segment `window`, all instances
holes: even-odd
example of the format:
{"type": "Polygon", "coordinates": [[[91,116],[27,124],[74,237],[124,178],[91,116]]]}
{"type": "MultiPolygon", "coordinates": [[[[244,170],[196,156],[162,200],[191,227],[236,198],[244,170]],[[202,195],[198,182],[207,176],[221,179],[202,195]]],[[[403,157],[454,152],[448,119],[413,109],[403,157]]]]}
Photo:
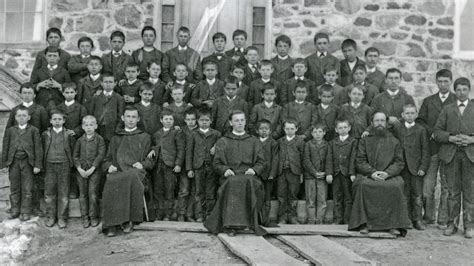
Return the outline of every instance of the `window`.
{"type": "Polygon", "coordinates": [[[29,43],[39,43],[43,41],[44,29],[44,9],[46,0],[0,0],[0,43],[8,44],[29,43]]]}
{"type": "Polygon", "coordinates": [[[167,51],[173,48],[174,31],[175,15],[175,6],[173,5],[163,5],[162,8],[161,39],[161,50],[163,51],[167,51]]]}
{"type": "Polygon", "coordinates": [[[472,30],[474,27],[474,1],[468,0],[456,0],[455,3],[454,30],[454,57],[456,58],[474,60],[474,35],[472,34],[472,30]]]}
{"type": "Polygon", "coordinates": [[[265,51],[265,24],[266,16],[265,7],[253,7],[253,13],[252,34],[252,39],[253,45],[257,47],[259,51],[259,54],[263,55],[265,51]]]}

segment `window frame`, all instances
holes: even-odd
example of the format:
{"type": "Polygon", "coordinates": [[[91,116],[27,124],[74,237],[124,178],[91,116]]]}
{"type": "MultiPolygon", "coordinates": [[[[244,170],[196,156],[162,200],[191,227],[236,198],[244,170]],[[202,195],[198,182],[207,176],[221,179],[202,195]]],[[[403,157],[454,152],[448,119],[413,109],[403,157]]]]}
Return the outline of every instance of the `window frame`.
{"type": "Polygon", "coordinates": [[[470,50],[461,50],[460,45],[461,47],[461,41],[460,37],[461,29],[461,16],[463,12],[464,11],[462,7],[463,3],[461,2],[466,1],[465,4],[467,4],[467,1],[472,1],[470,0],[455,0],[454,3],[454,8],[455,10],[453,20],[454,18],[454,30],[453,28],[454,33],[453,42],[453,58],[456,59],[460,59],[470,61],[474,61],[474,47],[470,50]]]}

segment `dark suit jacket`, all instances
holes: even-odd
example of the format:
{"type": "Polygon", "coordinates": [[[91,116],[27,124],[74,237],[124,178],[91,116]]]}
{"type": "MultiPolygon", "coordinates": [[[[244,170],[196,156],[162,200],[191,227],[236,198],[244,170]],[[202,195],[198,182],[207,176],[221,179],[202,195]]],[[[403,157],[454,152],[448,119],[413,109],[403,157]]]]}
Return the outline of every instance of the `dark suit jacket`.
{"type": "MultiPolygon", "coordinates": [[[[46,64],[33,73],[32,74],[30,81],[35,87],[41,82],[48,79],[53,79],[62,85],[67,82],[71,81],[68,71],[64,68],[61,68],[58,64],[58,67],[52,71],[49,70],[46,64]]],[[[51,100],[56,105],[60,104],[64,99],[62,93],[57,89],[37,88],[35,102],[46,108],[51,108],[51,100]]]]}
{"type": "Polygon", "coordinates": [[[374,112],[381,111],[385,113],[389,116],[393,116],[401,119],[401,114],[403,111],[403,106],[407,104],[415,104],[414,100],[412,96],[406,93],[405,89],[400,88],[399,93],[393,98],[389,95],[387,91],[381,93],[374,97],[372,101],[371,106],[374,112]]]}
{"type": "MultiPolygon", "coordinates": [[[[186,58],[184,63],[186,64],[188,69],[188,73],[187,80],[193,83],[196,83],[202,80],[203,78],[202,68],[200,55],[193,49],[188,46],[186,52],[186,58]]],[[[178,56],[179,51],[178,47],[174,47],[165,53],[165,56],[163,60],[162,69],[162,73],[163,79],[166,83],[175,79],[173,73],[177,63],[180,61],[178,56]]]]}
{"type": "MultiPolygon", "coordinates": [[[[448,105],[443,108],[434,127],[434,134],[435,140],[441,144],[439,152],[439,158],[445,163],[451,162],[458,148],[456,144],[448,142],[451,135],[463,134],[473,136],[474,134],[474,104],[471,100],[466,107],[462,115],[461,114],[456,102],[448,105]]],[[[464,151],[471,162],[474,162],[474,143],[464,147],[464,151]]]]}
{"type": "Polygon", "coordinates": [[[393,127],[394,134],[400,141],[404,156],[406,165],[408,169],[411,174],[416,176],[420,169],[426,173],[429,166],[430,160],[430,156],[428,136],[426,129],[422,125],[416,124],[412,127],[410,129],[406,128],[405,123],[400,123],[399,126],[393,127]]]}
{"type": "MultiPolygon", "coordinates": [[[[184,85],[184,99],[183,97],[184,102],[189,103],[191,103],[191,99],[192,91],[196,88],[191,88],[192,84],[193,86],[194,84],[187,81],[186,81],[184,85]]],[[[166,89],[165,92],[164,98],[167,102],[171,104],[173,101],[173,99],[171,97],[171,89],[166,89]]]]}
{"type": "MultiPolygon", "coordinates": [[[[127,65],[131,62],[133,62],[133,58],[128,54],[123,51],[122,51],[121,55],[117,57],[114,57],[111,52],[102,55],[103,72],[108,72],[113,73],[116,82],[126,78],[124,73],[127,65]]],[[[142,69],[140,67],[140,76],[144,76],[148,75],[148,73],[144,74],[141,73],[142,69]]],[[[146,68],[143,70],[146,71],[146,68]]]]}
{"type": "Polygon", "coordinates": [[[105,131],[100,133],[106,142],[110,141],[113,136],[118,125],[121,120],[124,108],[124,103],[123,99],[118,93],[112,92],[112,97],[106,97],[103,92],[102,94],[93,96],[90,114],[96,117],[97,121],[99,127],[103,126],[105,131]]]}
{"type": "MultiPolygon", "coordinates": [[[[150,52],[146,52],[142,47],[132,52],[132,61],[137,64],[139,65],[140,74],[139,74],[138,78],[142,80],[146,80],[149,78],[149,74],[147,70],[148,64],[150,62],[155,61],[159,62],[163,65],[164,62],[165,55],[159,50],[155,48],[154,50],[150,52]]],[[[164,76],[163,72],[165,68],[161,64],[162,74],[163,79],[165,77],[164,76]]]]}
{"type": "Polygon", "coordinates": [[[140,120],[139,123],[141,123],[144,127],[143,131],[147,133],[151,136],[159,129],[163,126],[162,125],[160,121],[161,107],[154,103],[150,103],[150,105],[148,106],[144,106],[141,102],[136,104],[135,105],[135,106],[138,110],[140,116],[140,120]]]}
{"type": "Polygon", "coordinates": [[[355,67],[351,70],[350,68],[347,59],[341,60],[340,63],[339,81],[338,83],[342,86],[344,87],[349,85],[353,83],[353,71],[357,65],[361,65],[365,67],[365,62],[357,57],[355,67]]]}
{"type": "MultiPolygon", "coordinates": [[[[239,64],[244,65],[248,63],[246,59],[245,60],[246,49],[244,49],[244,52],[239,54],[239,58],[235,64],[239,64]]],[[[234,49],[236,49],[235,47],[225,52],[226,55],[232,60],[234,60],[231,58],[235,55],[237,55],[237,51],[234,49]]]]}
{"type": "Polygon", "coordinates": [[[340,173],[345,176],[350,176],[355,175],[355,162],[357,150],[357,140],[350,136],[345,140],[341,141],[339,137],[336,138],[331,141],[328,146],[328,151],[326,165],[326,175],[336,175],[340,173]]]}
{"type": "Polygon", "coordinates": [[[68,64],[67,70],[68,70],[72,81],[77,83],[79,80],[87,76],[89,73],[87,66],[90,60],[90,56],[86,58],[84,58],[80,55],[74,55],[69,59],[68,64]]]}
{"type": "Polygon", "coordinates": [[[325,124],[326,126],[326,134],[324,138],[325,140],[329,141],[333,139],[335,135],[335,129],[336,119],[338,118],[340,110],[339,106],[335,105],[336,104],[331,104],[325,109],[322,108],[321,104],[317,106],[318,116],[320,122],[325,124]]]}
{"type": "MultiPolygon", "coordinates": [[[[29,124],[35,127],[40,131],[38,132],[42,132],[48,128],[50,123],[49,119],[49,115],[44,107],[35,103],[33,103],[28,109],[30,117],[29,124]]],[[[9,118],[6,125],[6,129],[13,126],[17,124],[15,119],[15,115],[16,111],[19,107],[23,106],[23,104],[21,104],[16,106],[10,111],[9,118]]]]}
{"type": "Polygon", "coordinates": [[[239,88],[237,94],[238,96],[248,103],[250,99],[250,90],[249,86],[242,82],[241,82],[239,86],[239,88]]]}
{"type": "MultiPolygon", "coordinates": [[[[47,66],[47,63],[45,55],[46,55],[47,48],[38,53],[36,57],[34,66],[33,67],[32,73],[31,75],[39,69],[47,66]]],[[[71,57],[69,53],[62,49],[59,49],[59,57],[58,66],[67,69],[68,62],[71,57]]]]}
{"type": "Polygon", "coordinates": [[[286,156],[288,156],[289,164],[291,172],[296,175],[301,175],[303,172],[304,145],[305,143],[302,137],[296,136],[290,141],[287,140],[286,136],[282,136],[278,141],[278,169],[277,174],[281,175],[284,169],[283,169],[286,156]]]}
{"type": "Polygon", "coordinates": [[[22,131],[17,125],[10,127],[6,129],[5,134],[3,138],[2,155],[2,161],[1,168],[5,167],[10,166],[14,159],[14,157],[19,145],[21,144],[28,157],[28,163],[33,167],[42,169],[43,159],[43,152],[39,130],[35,127],[28,124],[26,128],[22,131]]]}
{"type": "Polygon", "coordinates": [[[98,170],[101,169],[101,165],[105,157],[107,148],[104,139],[98,134],[94,132],[94,136],[89,140],[85,134],[80,137],[76,142],[73,152],[73,157],[74,165],[76,168],[80,167],[85,170],[87,170],[93,166],[98,170]],[[88,150],[86,145],[90,140],[95,145],[93,150],[88,150]]]}
{"type": "Polygon", "coordinates": [[[267,108],[263,102],[254,106],[251,112],[249,125],[249,129],[252,134],[256,134],[257,128],[257,121],[264,119],[270,121],[271,125],[271,130],[272,130],[271,134],[274,139],[277,139],[281,134],[281,128],[280,124],[281,118],[281,113],[283,108],[279,105],[274,102],[271,108],[267,108]]]}
{"type": "MultiPolygon", "coordinates": [[[[349,101],[348,99],[349,99],[347,92],[345,89],[336,83],[335,82],[332,86],[333,88],[333,92],[334,98],[332,102],[333,103],[336,105],[341,106],[349,101]]],[[[319,97],[319,95],[322,85],[325,85],[324,84],[317,86],[317,96],[319,97]]],[[[319,98],[318,100],[319,103],[319,98]]]]}
{"type": "Polygon", "coordinates": [[[305,172],[305,179],[316,179],[317,172],[325,172],[326,159],[327,155],[328,147],[328,143],[323,140],[319,145],[314,139],[305,143],[304,150],[304,157],[303,161],[305,172]]]}
{"type": "Polygon", "coordinates": [[[211,159],[214,157],[210,155],[210,150],[221,136],[220,132],[211,128],[205,133],[197,129],[189,133],[186,140],[186,170],[189,171],[199,169],[203,166],[204,161],[207,156],[211,159]]]}
{"type": "Polygon", "coordinates": [[[246,115],[248,117],[249,110],[247,102],[240,98],[241,97],[235,96],[237,97],[230,102],[226,96],[222,96],[217,99],[214,103],[212,108],[214,128],[222,133],[231,126],[228,123],[229,116],[232,111],[237,110],[243,111],[246,115]]]}
{"type": "MultiPolygon", "coordinates": [[[[51,144],[52,138],[51,136],[53,128],[49,128],[49,129],[43,132],[42,135],[43,146],[44,156],[43,155],[44,161],[44,165],[46,166],[47,159],[51,144]]],[[[64,138],[64,142],[63,144],[68,161],[71,167],[73,166],[72,149],[71,140],[68,134],[67,133],[65,128],[64,127],[61,133],[62,133],[64,138]]]]}
{"type": "Polygon", "coordinates": [[[102,91],[102,85],[101,87],[102,79],[102,74],[101,76],[94,81],[95,80],[92,80],[90,76],[87,76],[81,79],[78,84],[78,88],[76,98],[76,100],[84,106],[85,106],[87,110],[90,110],[91,102],[91,101],[93,97],[98,91],[102,91]]]}
{"type": "Polygon", "coordinates": [[[282,83],[291,78],[295,75],[294,74],[292,70],[293,60],[293,58],[289,57],[285,60],[279,59],[277,55],[271,59],[271,63],[272,63],[274,68],[274,72],[272,74],[271,78],[276,80],[282,83]]]}
{"type": "Polygon", "coordinates": [[[321,85],[325,83],[324,74],[324,70],[327,68],[332,68],[336,69],[338,73],[340,73],[339,68],[340,64],[338,59],[332,55],[328,53],[325,57],[321,58],[318,56],[317,52],[305,58],[306,63],[308,68],[305,76],[315,82],[316,86],[321,85]]]}
{"type": "Polygon", "coordinates": [[[351,128],[350,135],[357,139],[360,139],[363,132],[371,125],[372,119],[373,109],[365,104],[361,103],[358,108],[353,108],[351,104],[347,103],[342,106],[339,111],[338,119],[343,120],[341,119],[346,119],[351,123],[351,128]]]}
{"type": "Polygon", "coordinates": [[[262,149],[265,161],[265,165],[263,170],[261,174],[261,178],[264,180],[268,180],[268,179],[271,175],[274,179],[277,177],[278,163],[278,142],[269,136],[265,141],[261,141],[262,145],[262,149]]]}
{"type": "Polygon", "coordinates": [[[216,78],[220,80],[226,80],[224,79],[231,75],[232,67],[233,67],[235,63],[232,59],[232,58],[225,54],[224,52],[223,56],[222,54],[220,59],[218,59],[218,55],[215,53],[205,57],[202,61],[203,63],[210,60],[211,61],[215,62],[217,64],[218,72],[216,78]]]}
{"type": "MultiPolygon", "coordinates": [[[[296,84],[297,82],[296,78],[292,77],[292,78],[286,80],[282,85],[282,87],[280,91],[280,101],[282,105],[286,104],[287,103],[292,102],[296,99],[295,98],[293,93],[296,88],[296,84]]],[[[307,78],[302,79],[306,84],[308,95],[306,99],[310,102],[316,105],[320,102],[318,91],[315,82],[307,78]]]]}
{"type": "Polygon", "coordinates": [[[153,85],[154,88],[153,97],[152,101],[162,107],[165,102],[169,102],[171,100],[170,99],[166,97],[170,97],[170,96],[169,92],[167,95],[166,84],[161,80],[160,80],[154,84],[153,85]]]}
{"type": "Polygon", "coordinates": [[[385,92],[384,84],[385,86],[385,74],[381,72],[381,71],[377,69],[375,72],[371,73],[367,73],[366,82],[373,85],[377,87],[380,93],[382,93],[384,90],[385,92]]]}
{"type": "Polygon", "coordinates": [[[244,77],[242,81],[244,83],[248,86],[250,86],[251,82],[253,81],[261,78],[261,76],[258,70],[259,67],[257,63],[257,68],[254,73],[252,71],[248,64],[245,64],[244,71],[245,76],[244,77]]]}
{"type": "Polygon", "coordinates": [[[127,96],[134,97],[134,103],[138,103],[140,101],[140,97],[139,92],[140,88],[143,83],[142,81],[137,79],[133,84],[129,84],[128,81],[124,82],[124,83],[121,87],[120,85],[116,87],[118,93],[122,96],[129,95],[127,96]]]}
{"type": "Polygon", "coordinates": [[[198,108],[202,106],[202,102],[208,100],[214,100],[214,101],[219,97],[223,96],[224,92],[224,82],[218,79],[217,78],[212,86],[205,80],[200,81],[193,90],[190,97],[191,103],[194,107],[198,108]]]}
{"type": "Polygon", "coordinates": [[[305,135],[308,139],[311,135],[310,128],[318,122],[319,120],[317,108],[314,104],[305,101],[303,104],[298,104],[295,102],[291,102],[285,105],[283,108],[281,116],[281,125],[287,118],[292,118],[299,122],[299,127],[296,135],[305,135]]]}
{"type": "MultiPolygon", "coordinates": [[[[263,101],[262,92],[263,87],[265,83],[261,78],[255,80],[250,83],[249,94],[250,94],[248,100],[249,106],[252,107],[257,104],[262,102],[263,101]]],[[[276,97],[275,101],[276,103],[280,103],[280,99],[281,83],[276,80],[270,79],[270,81],[268,81],[273,83],[276,89],[276,97]]]]}
{"type": "Polygon", "coordinates": [[[73,130],[75,133],[75,138],[77,139],[83,134],[82,123],[82,118],[86,116],[88,114],[86,108],[82,105],[76,101],[71,106],[67,106],[63,103],[57,106],[57,110],[58,109],[62,111],[66,114],[66,120],[64,126],[66,129],[73,130]]]}
{"type": "Polygon", "coordinates": [[[156,156],[158,160],[163,160],[164,164],[169,167],[179,166],[183,167],[183,164],[185,156],[185,141],[182,130],[176,130],[172,128],[165,132],[162,128],[156,132],[153,136],[153,146],[152,148],[155,152],[156,156]]]}
{"type": "MultiPolygon", "coordinates": [[[[379,91],[377,87],[367,82],[366,81],[362,87],[364,91],[364,97],[362,100],[362,102],[370,106],[374,97],[379,94],[379,91]]],[[[344,92],[344,93],[341,94],[342,98],[342,104],[349,103],[350,101],[349,94],[351,90],[355,85],[354,83],[351,84],[343,88],[344,92]]]]}
{"type": "Polygon", "coordinates": [[[445,101],[442,103],[438,93],[431,95],[424,99],[419,111],[417,122],[425,127],[427,131],[428,136],[430,140],[430,149],[431,155],[438,154],[440,144],[431,137],[434,131],[434,127],[441,111],[444,107],[448,105],[457,101],[455,94],[451,92],[445,101]]]}

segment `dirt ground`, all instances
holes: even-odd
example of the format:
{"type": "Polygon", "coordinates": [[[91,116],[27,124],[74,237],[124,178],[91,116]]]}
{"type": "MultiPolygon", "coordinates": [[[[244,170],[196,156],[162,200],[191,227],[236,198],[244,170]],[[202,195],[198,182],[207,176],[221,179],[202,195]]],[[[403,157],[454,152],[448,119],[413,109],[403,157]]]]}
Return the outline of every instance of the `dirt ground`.
{"type": "MultiPolygon", "coordinates": [[[[108,238],[98,232],[96,228],[83,229],[79,219],[71,220],[66,230],[60,230],[56,227],[51,229],[40,226],[37,236],[33,239],[29,249],[18,263],[24,264],[47,265],[70,264],[91,264],[146,263],[175,265],[206,264],[216,265],[231,264],[244,264],[244,262],[234,255],[213,235],[200,233],[135,231],[131,234],[108,238]]],[[[369,259],[378,261],[386,265],[469,265],[474,263],[474,240],[464,239],[461,233],[452,237],[442,236],[441,232],[433,226],[422,232],[411,230],[406,238],[401,238],[394,240],[382,240],[363,238],[329,238],[369,259]]],[[[269,241],[291,255],[301,259],[297,254],[277,240],[267,236],[269,241]]]]}

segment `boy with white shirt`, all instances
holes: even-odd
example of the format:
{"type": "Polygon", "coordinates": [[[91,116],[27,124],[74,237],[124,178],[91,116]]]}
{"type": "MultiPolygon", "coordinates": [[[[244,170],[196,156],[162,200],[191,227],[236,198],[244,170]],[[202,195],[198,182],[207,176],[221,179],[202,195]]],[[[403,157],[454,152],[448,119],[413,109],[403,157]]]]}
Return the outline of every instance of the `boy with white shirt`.
{"type": "Polygon", "coordinates": [[[271,63],[273,64],[274,70],[272,74],[272,79],[276,80],[282,83],[283,82],[293,77],[294,75],[292,71],[293,62],[293,58],[290,57],[288,53],[291,47],[292,43],[290,38],[286,35],[280,35],[275,39],[275,44],[277,55],[271,59],[271,63]]]}
{"type": "Polygon", "coordinates": [[[166,93],[166,84],[160,79],[161,69],[161,63],[157,61],[150,61],[147,66],[147,70],[149,75],[149,79],[147,81],[153,86],[154,90],[153,95],[153,99],[152,101],[161,107],[166,103],[166,105],[168,104],[170,95],[166,93]]]}
{"type": "Polygon", "coordinates": [[[79,80],[77,87],[78,87],[77,92],[76,100],[85,107],[90,110],[91,101],[94,95],[99,95],[102,91],[101,85],[102,79],[101,71],[103,67],[102,62],[100,58],[96,56],[90,56],[89,63],[87,64],[87,68],[89,72],[89,75],[79,80]]]}
{"type": "Polygon", "coordinates": [[[245,58],[247,62],[245,65],[245,70],[244,68],[245,76],[243,82],[248,86],[250,86],[251,82],[260,78],[261,76],[259,71],[259,60],[260,58],[258,48],[255,46],[250,46],[246,49],[245,54],[245,58]]]}
{"type": "Polygon", "coordinates": [[[348,93],[343,87],[336,83],[336,82],[338,78],[338,73],[336,68],[332,68],[328,67],[323,70],[325,83],[321,85],[317,88],[318,94],[319,95],[322,86],[325,85],[329,85],[333,88],[333,92],[334,96],[333,103],[338,106],[342,106],[343,104],[347,102],[347,96],[346,94],[348,93]]]}
{"type": "Polygon", "coordinates": [[[73,82],[77,83],[81,79],[87,76],[88,72],[88,65],[91,55],[92,50],[94,49],[94,45],[92,39],[86,36],[83,36],[78,41],[78,48],[81,54],[72,56],[69,60],[67,69],[68,69],[71,78],[73,82]]]}
{"type": "Polygon", "coordinates": [[[343,87],[347,86],[353,82],[353,78],[354,68],[357,65],[361,65],[365,67],[365,62],[357,57],[357,44],[354,40],[350,39],[345,39],[341,45],[341,49],[345,59],[340,61],[340,71],[339,76],[340,78],[338,83],[343,87]]]}
{"type": "Polygon", "coordinates": [[[233,76],[237,78],[238,82],[238,90],[237,95],[248,103],[250,95],[249,89],[249,86],[244,83],[243,81],[245,77],[245,66],[240,64],[235,64],[232,69],[231,76],[233,76]]]}
{"type": "Polygon", "coordinates": [[[335,123],[338,116],[340,107],[333,103],[334,96],[334,92],[333,87],[327,84],[321,86],[319,92],[319,96],[321,103],[317,107],[318,115],[320,122],[326,126],[324,139],[327,141],[331,141],[335,135],[335,123]]]}
{"type": "Polygon", "coordinates": [[[102,61],[104,72],[109,72],[113,73],[116,80],[119,81],[125,79],[125,69],[129,62],[133,62],[133,58],[123,50],[125,43],[125,34],[121,31],[113,31],[110,36],[110,41],[111,51],[102,55],[102,61]]]}
{"type": "Polygon", "coordinates": [[[306,61],[302,58],[296,58],[293,63],[291,69],[295,76],[284,81],[282,85],[280,96],[280,101],[281,105],[294,101],[294,97],[293,92],[296,87],[296,83],[300,80],[305,82],[308,89],[309,89],[309,93],[308,100],[314,104],[318,104],[319,102],[318,94],[316,85],[313,81],[309,79],[304,76],[307,70],[306,61]]]}
{"type": "Polygon", "coordinates": [[[384,73],[380,71],[377,67],[378,61],[379,63],[380,51],[376,48],[374,47],[370,47],[366,49],[365,54],[365,61],[366,65],[367,73],[366,81],[370,84],[374,85],[378,88],[380,93],[384,91],[385,90],[384,85],[385,81],[385,77],[384,73]]]}
{"type": "Polygon", "coordinates": [[[351,125],[350,135],[356,139],[360,139],[365,130],[371,125],[373,109],[362,102],[364,95],[364,89],[357,85],[352,87],[348,93],[349,93],[350,102],[345,104],[340,107],[340,111],[338,115],[338,120],[348,120],[351,125]]]}
{"type": "Polygon", "coordinates": [[[273,65],[270,60],[262,60],[258,68],[259,73],[261,78],[255,80],[250,83],[249,92],[250,96],[248,101],[250,108],[262,102],[262,91],[264,84],[271,82],[276,90],[276,97],[275,101],[278,103],[280,102],[279,98],[281,85],[280,82],[272,78],[272,74],[274,71],[273,65]]]}
{"type": "Polygon", "coordinates": [[[219,97],[223,95],[224,82],[216,78],[218,71],[217,64],[213,61],[207,61],[203,63],[204,76],[207,78],[204,80],[199,82],[193,90],[191,96],[191,102],[194,107],[198,108],[204,106],[211,108],[215,100],[219,97]]]}
{"type": "Polygon", "coordinates": [[[226,55],[230,57],[237,64],[241,64],[245,65],[247,63],[247,59],[245,57],[246,47],[245,49],[247,38],[247,34],[244,30],[238,29],[233,32],[233,34],[232,39],[234,44],[234,48],[230,49],[231,50],[226,51],[226,55]]]}
{"type": "Polygon", "coordinates": [[[196,86],[196,85],[192,83],[187,80],[188,72],[188,67],[183,63],[177,63],[174,72],[175,81],[171,83],[173,85],[169,86],[168,86],[170,83],[167,84],[165,95],[165,98],[169,100],[169,103],[165,103],[163,106],[165,107],[172,103],[171,92],[171,88],[174,86],[178,86],[178,85],[183,88],[184,96],[184,98],[183,98],[185,102],[191,105],[191,98],[192,92],[196,86]]]}
{"type": "Polygon", "coordinates": [[[227,39],[225,34],[221,32],[216,32],[212,37],[214,49],[214,53],[206,57],[202,60],[203,68],[204,70],[204,66],[207,61],[213,61],[216,63],[218,71],[216,76],[219,80],[223,80],[229,76],[231,72],[233,65],[237,63],[229,56],[225,52],[226,41],[227,39]]]}
{"type": "Polygon", "coordinates": [[[257,125],[259,120],[266,120],[270,122],[270,129],[271,131],[270,136],[274,139],[278,139],[281,134],[280,118],[282,110],[282,107],[275,102],[276,96],[277,98],[276,89],[271,81],[263,85],[262,94],[263,102],[258,104],[253,107],[250,116],[249,131],[253,133],[257,133],[258,127],[257,125]]]}
{"type": "Polygon", "coordinates": [[[131,61],[139,65],[140,75],[137,77],[141,80],[146,80],[149,78],[146,69],[149,62],[153,61],[160,62],[160,66],[162,64],[165,57],[164,53],[163,53],[154,46],[156,39],[157,35],[156,30],[151,26],[147,25],[142,28],[141,34],[143,45],[142,47],[137,49],[132,52],[132,59],[131,61]]]}
{"type": "Polygon", "coordinates": [[[185,126],[186,124],[184,120],[184,115],[187,109],[192,108],[192,106],[191,105],[184,101],[184,91],[183,86],[176,84],[171,88],[171,98],[174,101],[165,107],[173,111],[174,121],[174,125],[176,128],[180,128],[185,126]]]}
{"type": "Polygon", "coordinates": [[[139,73],[139,65],[134,63],[130,63],[126,66],[125,71],[126,81],[118,86],[117,91],[123,98],[126,105],[132,105],[139,102],[140,98],[139,93],[142,81],[138,80],[139,73]]]}
{"type": "Polygon", "coordinates": [[[135,105],[138,111],[140,118],[139,122],[144,126],[143,130],[151,136],[161,127],[160,117],[161,107],[151,100],[155,98],[154,94],[156,91],[151,82],[144,81],[140,88],[140,95],[141,101],[135,105]]]}
{"type": "Polygon", "coordinates": [[[317,32],[314,37],[314,43],[316,50],[316,52],[305,58],[308,70],[306,73],[306,77],[311,80],[315,82],[316,86],[319,86],[325,83],[324,74],[325,69],[328,68],[335,69],[337,74],[339,71],[339,60],[329,52],[330,45],[329,34],[322,32],[317,32]]]}

